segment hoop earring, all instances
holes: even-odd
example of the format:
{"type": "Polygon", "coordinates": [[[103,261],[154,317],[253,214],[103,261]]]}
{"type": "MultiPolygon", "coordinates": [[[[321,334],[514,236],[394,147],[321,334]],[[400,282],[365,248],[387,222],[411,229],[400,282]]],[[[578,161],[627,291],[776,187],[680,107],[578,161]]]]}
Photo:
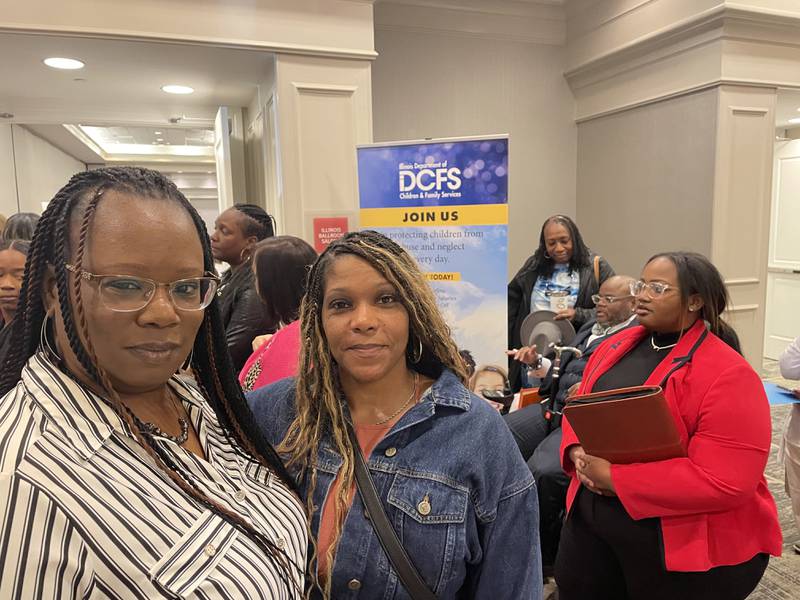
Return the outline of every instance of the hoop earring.
{"type": "Polygon", "coordinates": [[[185,371],[190,369],[192,365],[194,349],[193,346],[190,354],[184,362],[180,368],[180,370],[181,370],[185,371]]]}
{"type": "Polygon", "coordinates": [[[240,261],[243,263],[249,261],[253,254],[249,251],[249,247],[244,247],[240,253],[240,261]],[[245,258],[245,253],[247,253],[247,255],[245,258]]]}
{"type": "Polygon", "coordinates": [[[416,352],[412,352],[410,359],[412,364],[417,364],[420,362],[423,352],[423,348],[421,340],[418,336],[417,338],[417,345],[416,352]]]}
{"type": "Polygon", "coordinates": [[[552,257],[546,252],[548,251],[545,251],[544,256],[547,259],[551,259],[552,257]]]}
{"type": "Polygon", "coordinates": [[[47,331],[48,321],[51,317],[50,313],[46,313],[42,321],[42,324],[40,330],[40,344],[39,349],[52,361],[60,363],[62,360],[58,353],[54,349],[51,344],[47,335],[47,331]]]}

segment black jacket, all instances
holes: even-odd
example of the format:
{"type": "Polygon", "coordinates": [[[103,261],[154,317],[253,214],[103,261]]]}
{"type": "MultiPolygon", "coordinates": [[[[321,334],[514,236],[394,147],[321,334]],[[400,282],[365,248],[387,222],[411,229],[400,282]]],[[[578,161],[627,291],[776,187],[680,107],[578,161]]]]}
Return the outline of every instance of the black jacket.
{"type": "MultiPolygon", "coordinates": [[[[539,276],[539,272],[533,269],[533,256],[530,256],[508,286],[508,348],[519,348],[523,345],[520,338],[520,328],[524,320],[530,312],[531,295],[535,283],[539,276]]],[[[595,254],[590,254],[590,262],[588,266],[580,269],[579,274],[579,291],[575,307],[576,315],[572,322],[576,330],[580,329],[584,323],[594,320],[595,310],[591,295],[598,293],[600,284],[608,278],[614,275],[614,271],[607,261],[601,257],[599,261],[599,282],[595,280],[594,271],[594,260],[595,254]]],[[[520,380],[520,363],[513,359],[509,359],[509,378],[513,391],[518,391],[521,385],[520,380]]]]}
{"type": "MultiPolygon", "coordinates": [[[[610,336],[604,336],[594,339],[591,344],[587,344],[596,320],[592,320],[583,325],[569,345],[577,348],[582,351],[582,356],[576,359],[574,353],[565,353],[562,358],[553,407],[556,411],[561,411],[564,406],[569,388],[582,380],[585,367],[593,352],[610,336]]],[[[543,397],[551,397],[554,391],[552,374],[553,370],[551,366],[539,389],[539,394],[543,397]]],[[[614,334],[618,333],[630,327],[639,325],[635,318],[629,325],[618,330],[614,334]]]]}
{"type": "Polygon", "coordinates": [[[231,269],[222,276],[218,301],[226,333],[226,340],[236,373],[240,372],[252,351],[252,342],[255,337],[268,333],[273,333],[276,329],[276,324],[267,318],[265,309],[256,291],[254,277],[249,265],[243,265],[235,270],[231,269]]]}

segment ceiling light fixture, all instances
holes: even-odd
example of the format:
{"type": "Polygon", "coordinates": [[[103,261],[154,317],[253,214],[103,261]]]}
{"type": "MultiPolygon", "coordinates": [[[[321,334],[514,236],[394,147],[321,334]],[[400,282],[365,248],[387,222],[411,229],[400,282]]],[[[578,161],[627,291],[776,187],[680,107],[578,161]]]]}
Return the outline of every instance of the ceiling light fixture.
{"type": "Polygon", "coordinates": [[[46,66],[57,69],[68,70],[75,70],[84,68],[85,63],[76,59],[60,57],[52,57],[43,59],[43,62],[46,66]]]}
{"type": "Polygon", "coordinates": [[[800,124],[800,117],[798,118],[793,118],[788,120],[788,123],[793,124],[800,124]]]}
{"type": "Polygon", "coordinates": [[[174,94],[182,95],[191,94],[194,92],[194,88],[188,86],[175,84],[161,86],[161,90],[167,93],[174,94]]]}
{"type": "Polygon", "coordinates": [[[157,138],[158,143],[159,142],[163,142],[164,141],[163,138],[159,138],[161,137],[157,138]]]}
{"type": "Polygon", "coordinates": [[[161,131],[155,131],[154,134],[158,136],[163,134],[163,132],[161,131]]]}

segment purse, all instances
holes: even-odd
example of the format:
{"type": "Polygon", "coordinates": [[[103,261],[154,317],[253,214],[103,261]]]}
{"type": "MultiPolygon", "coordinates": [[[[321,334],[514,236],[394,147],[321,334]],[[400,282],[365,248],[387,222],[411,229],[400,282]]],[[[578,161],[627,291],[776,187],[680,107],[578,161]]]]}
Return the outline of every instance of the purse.
{"type": "Polygon", "coordinates": [[[413,600],[436,600],[436,597],[424,581],[402,545],[384,510],[382,502],[379,498],[365,460],[360,450],[360,446],[352,427],[348,425],[348,434],[354,450],[355,459],[354,472],[359,495],[366,509],[366,516],[370,521],[387,556],[395,572],[408,593],[413,600]]]}

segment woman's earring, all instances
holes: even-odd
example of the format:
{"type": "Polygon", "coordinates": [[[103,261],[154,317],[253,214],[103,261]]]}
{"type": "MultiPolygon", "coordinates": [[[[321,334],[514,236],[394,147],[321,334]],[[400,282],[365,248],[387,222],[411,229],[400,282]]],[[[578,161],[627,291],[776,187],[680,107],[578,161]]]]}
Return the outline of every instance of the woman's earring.
{"type": "Polygon", "coordinates": [[[49,359],[55,362],[62,362],[61,358],[52,346],[47,335],[48,321],[51,317],[50,313],[46,313],[42,321],[42,324],[40,330],[40,351],[44,352],[47,355],[49,359]]]}
{"type": "Polygon", "coordinates": [[[423,350],[421,339],[417,336],[417,347],[412,354],[411,359],[412,364],[418,364],[420,361],[422,356],[423,350]]]}
{"type": "Polygon", "coordinates": [[[190,369],[192,365],[194,349],[193,347],[189,355],[181,367],[180,370],[185,371],[190,369]]]}
{"type": "Polygon", "coordinates": [[[244,247],[240,253],[240,261],[242,262],[246,262],[250,260],[251,256],[250,248],[248,247],[244,247]]]}
{"type": "Polygon", "coordinates": [[[551,256],[546,252],[548,251],[545,251],[544,256],[547,259],[551,259],[551,256]]]}

